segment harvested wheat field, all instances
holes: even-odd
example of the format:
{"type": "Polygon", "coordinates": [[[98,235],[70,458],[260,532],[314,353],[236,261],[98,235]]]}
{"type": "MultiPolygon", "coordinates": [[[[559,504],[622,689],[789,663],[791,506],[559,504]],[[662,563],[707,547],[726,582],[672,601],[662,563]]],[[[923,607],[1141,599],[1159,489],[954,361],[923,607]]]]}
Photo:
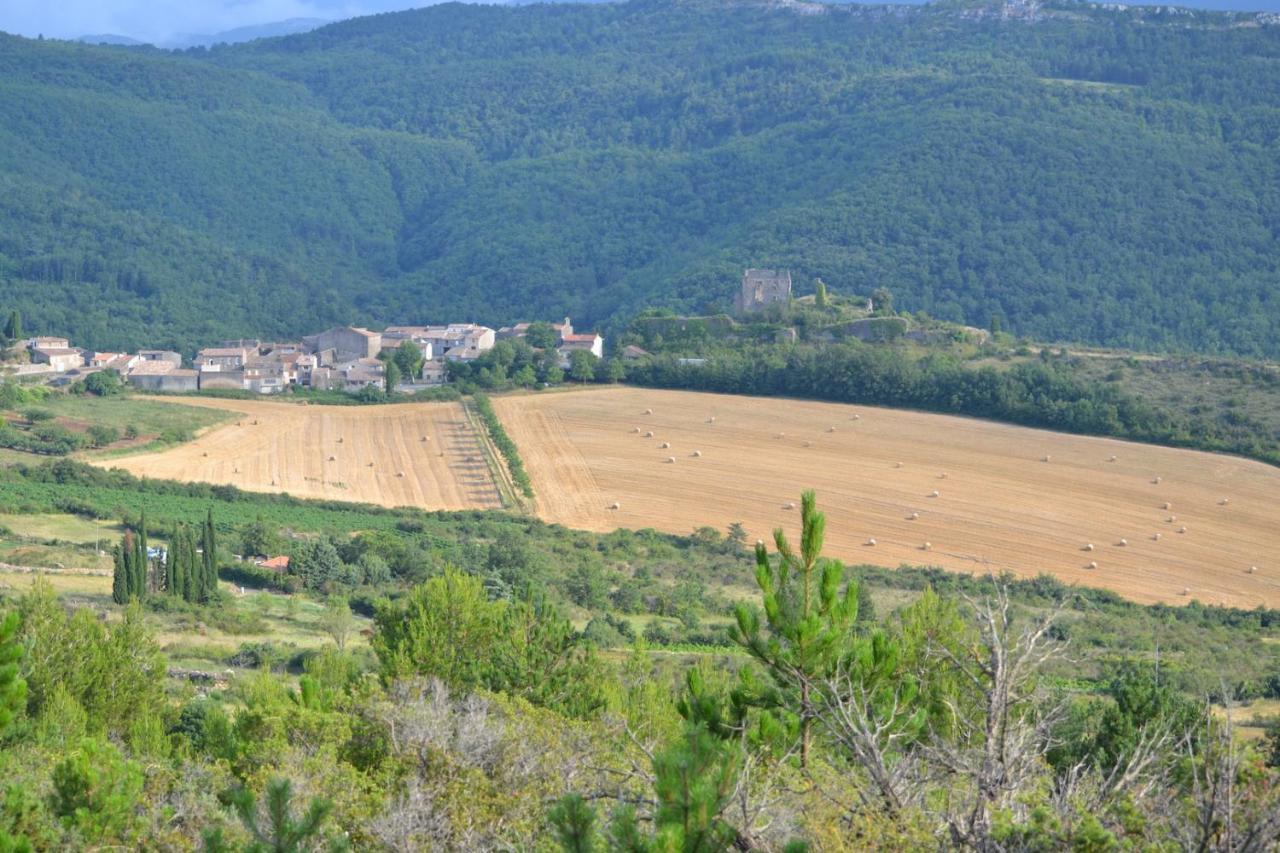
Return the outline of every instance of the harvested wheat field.
{"type": "Polygon", "coordinates": [[[650,527],[678,533],[741,521],[755,539],[780,524],[795,537],[800,490],[814,488],[827,515],[827,553],[848,560],[882,565],[923,564],[970,572],[1051,573],[1067,583],[1105,587],[1138,601],[1280,606],[1280,471],[1265,465],[1229,457],[1042,431],[970,419],[849,405],[622,388],[494,399],[495,407],[521,452],[537,493],[537,511],[546,521],[595,530],[650,527]]]}
{"type": "Polygon", "coordinates": [[[233,485],[251,491],[288,493],[294,496],[432,509],[498,508],[502,503],[476,437],[458,403],[429,403],[374,406],[328,406],[275,402],[188,398],[173,404],[206,406],[237,411],[241,418],[202,434],[192,442],[158,452],[98,462],[101,466],[121,468],[140,476],[233,485]]]}

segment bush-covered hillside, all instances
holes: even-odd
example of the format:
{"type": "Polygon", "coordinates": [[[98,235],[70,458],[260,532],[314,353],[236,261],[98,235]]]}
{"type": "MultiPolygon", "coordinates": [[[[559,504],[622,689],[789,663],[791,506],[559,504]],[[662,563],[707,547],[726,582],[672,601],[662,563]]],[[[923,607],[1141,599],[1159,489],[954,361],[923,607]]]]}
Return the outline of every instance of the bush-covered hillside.
{"type": "Polygon", "coordinates": [[[985,326],[994,314],[1015,334],[1138,347],[1280,356],[1280,239],[1280,27],[1264,17],[1158,10],[1107,11],[1079,5],[771,8],[740,4],[640,0],[615,6],[443,7],[358,19],[292,37],[185,54],[0,38],[0,301],[18,306],[38,330],[58,328],[92,344],[180,343],[238,334],[289,335],[333,320],[406,321],[469,317],[489,322],[570,313],[589,326],[653,305],[689,309],[727,303],[742,265],[789,265],[802,291],[819,275],[838,293],[891,289],[900,307],[985,326]]]}

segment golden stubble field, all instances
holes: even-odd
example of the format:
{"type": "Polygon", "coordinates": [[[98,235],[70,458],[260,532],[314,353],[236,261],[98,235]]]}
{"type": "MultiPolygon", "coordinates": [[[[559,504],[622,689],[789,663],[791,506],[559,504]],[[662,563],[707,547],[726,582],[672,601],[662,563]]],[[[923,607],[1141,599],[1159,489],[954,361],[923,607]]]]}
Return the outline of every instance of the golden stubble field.
{"type": "Polygon", "coordinates": [[[1048,432],[963,418],[849,405],[622,388],[494,399],[495,408],[520,449],[537,494],[537,512],[544,520],[597,531],[650,527],[677,533],[743,522],[752,537],[767,538],[775,525],[797,533],[799,491],[812,487],[827,518],[827,552],[849,561],[883,565],[926,564],[964,572],[1050,573],[1068,583],[1109,588],[1138,601],[1280,606],[1280,471],[1259,463],[1209,454],[1048,432]]]}
{"type": "Polygon", "coordinates": [[[250,491],[287,492],[293,496],[436,509],[497,508],[501,501],[475,435],[458,403],[429,403],[374,406],[326,406],[276,402],[189,398],[172,402],[230,410],[239,413],[238,419],[203,433],[192,442],[158,452],[92,462],[103,467],[121,468],[139,476],[234,485],[250,491]]]}

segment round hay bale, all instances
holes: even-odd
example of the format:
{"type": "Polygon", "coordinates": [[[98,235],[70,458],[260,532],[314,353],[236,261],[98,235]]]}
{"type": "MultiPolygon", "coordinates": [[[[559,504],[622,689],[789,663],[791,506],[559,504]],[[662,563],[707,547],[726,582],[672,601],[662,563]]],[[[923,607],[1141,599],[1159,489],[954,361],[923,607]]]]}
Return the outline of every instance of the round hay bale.
{"type": "Polygon", "coordinates": [[[1168,510],[1172,509],[1171,508],[1171,502],[1166,501],[1163,505],[1163,509],[1168,510]]]}
{"type": "Polygon", "coordinates": [[[715,424],[716,420],[715,416],[712,416],[707,419],[706,423],[711,424],[715,424]]]}
{"type": "Polygon", "coordinates": [[[1189,595],[1190,591],[1189,587],[1183,587],[1181,593],[1184,596],[1189,595]]]}
{"type": "Polygon", "coordinates": [[[1162,480],[1161,476],[1157,476],[1152,479],[1151,483],[1157,485],[1161,484],[1162,480]]]}
{"type": "Polygon", "coordinates": [[[948,478],[948,476],[947,472],[941,472],[939,475],[939,479],[944,479],[944,480],[948,478]]]}
{"type": "Polygon", "coordinates": [[[405,477],[405,472],[403,471],[398,471],[396,477],[401,478],[405,477]]]}
{"type": "Polygon", "coordinates": [[[1128,543],[1126,538],[1121,538],[1117,544],[1120,547],[1126,547],[1128,543]]]}
{"type": "Polygon", "coordinates": [[[940,496],[940,494],[938,490],[933,490],[930,495],[932,498],[936,498],[940,496]]]}
{"type": "Polygon", "coordinates": [[[1253,574],[1257,573],[1258,569],[1259,568],[1255,565],[1251,565],[1249,568],[1249,574],[1253,574]]]}
{"type": "Polygon", "coordinates": [[[925,541],[922,546],[922,550],[927,551],[931,549],[931,542],[925,541]]]}
{"type": "Polygon", "coordinates": [[[699,458],[702,456],[701,451],[697,450],[695,450],[691,455],[695,458],[699,458]]]}
{"type": "Polygon", "coordinates": [[[609,508],[616,511],[620,509],[620,503],[616,502],[611,503],[609,508]]]}
{"type": "Polygon", "coordinates": [[[785,437],[787,433],[783,432],[779,432],[775,434],[775,438],[776,438],[780,439],[785,437]]]}
{"type": "Polygon", "coordinates": [[[1185,534],[1187,530],[1188,529],[1184,526],[1180,526],[1178,530],[1179,535],[1180,534],[1185,534]]]}
{"type": "Polygon", "coordinates": [[[796,508],[796,504],[793,502],[789,502],[784,505],[784,509],[790,510],[794,510],[796,508]]]}
{"type": "Polygon", "coordinates": [[[903,467],[903,463],[899,462],[895,462],[894,464],[894,468],[896,469],[900,469],[903,467]]]}
{"type": "Polygon", "coordinates": [[[667,457],[667,460],[666,460],[668,464],[673,464],[677,461],[675,457],[667,457]]]}
{"type": "Polygon", "coordinates": [[[208,457],[208,453],[203,451],[202,456],[203,457],[207,458],[208,457]]]}
{"type": "Polygon", "coordinates": [[[424,435],[420,437],[420,442],[429,442],[430,438],[428,436],[424,435]]]}
{"type": "Polygon", "coordinates": [[[337,443],[340,444],[344,443],[344,439],[341,437],[340,436],[337,440],[337,443]]]}
{"type": "Polygon", "coordinates": [[[866,544],[873,547],[876,545],[876,541],[874,538],[870,538],[867,542],[866,544]]]}
{"type": "Polygon", "coordinates": [[[367,467],[372,468],[374,467],[374,463],[373,462],[369,462],[368,464],[367,462],[367,467]]]}
{"type": "Polygon", "coordinates": [[[336,461],[336,457],[332,455],[331,454],[328,458],[328,462],[329,460],[331,462],[336,461]]]}
{"type": "Polygon", "coordinates": [[[651,408],[647,408],[644,412],[645,415],[650,415],[654,412],[651,408]]]}
{"type": "Polygon", "coordinates": [[[632,434],[639,434],[641,431],[639,427],[633,427],[631,431],[632,434]]]}
{"type": "Polygon", "coordinates": [[[812,442],[810,441],[804,441],[803,446],[807,448],[812,447],[812,442]]]}
{"type": "Polygon", "coordinates": [[[919,512],[913,512],[908,516],[909,520],[918,520],[919,516],[919,512]]]}
{"type": "Polygon", "coordinates": [[[660,449],[669,449],[670,447],[670,443],[668,442],[664,442],[660,444],[660,449]]]}
{"type": "Polygon", "coordinates": [[[1050,457],[1052,456],[1047,454],[1042,457],[1042,461],[1046,463],[1050,462],[1052,457],[1050,457]]]}
{"type": "Polygon", "coordinates": [[[1117,456],[1113,454],[1113,455],[1109,456],[1108,461],[1109,462],[1116,462],[1117,460],[1117,456]]]}
{"type": "Polygon", "coordinates": [[[1091,543],[1087,543],[1083,546],[1082,550],[1086,551],[1090,551],[1090,552],[1094,550],[1094,545],[1091,543]]]}
{"type": "Polygon", "coordinates": [[[1162,534],[1158,532],[1155,532],[1152,537],[1153,541],[1160,541],[1162,537],[1162,534]]]}
{"type": "Polygon", "coordinates": [[[646,431],[644,435],[645,438],[652,438],[654,435],[652,431],[646,431]]]}
{"type": "Polygon", "coordinates": [[[1221,506],[1225,506],[1229,504],[1229,499],[1224,497],[1219,501],[1219,505],[1221,506]]]}
{"type": "Polygon", "coordinates": [[[1097,569],[1098,565],[1096,561],[1090,561],[1090,562],[1087,567],[1087,568],[1092,569],[1097,569]]]}
{"type": "Polygon", "coordinates": [[[852,420],[860,420],[860,415],[855,413],[852,417],[852,420]]]}
{"type": "Polygon", "coordinates": [[[837,429],[833,426],[829,426],[827,430],[828,433],[834,433],[837,429]]]}

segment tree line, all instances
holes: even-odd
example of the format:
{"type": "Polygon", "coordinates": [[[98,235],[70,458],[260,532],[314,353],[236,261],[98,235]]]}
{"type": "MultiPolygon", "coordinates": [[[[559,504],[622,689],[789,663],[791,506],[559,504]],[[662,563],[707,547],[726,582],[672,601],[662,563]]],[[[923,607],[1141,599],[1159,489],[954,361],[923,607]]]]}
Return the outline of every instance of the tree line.
{"type": "Polygon", "coordinates": [[[145,510],[140,515],[136,530],[129,527],[113,550],[112,598],[117,605],[163,593],[193,604],[207,604],[219,600],[218,587],[219,571],[216,534],[211,508],[197,534],[190,525],[179,523],[172,528],[167,547],[153,558],[149,544],[145,510]]]}
{"type": "Polygon", "coordinates": [[[1280,465],[1280,450],[1262,437],[1223,431],[1211,420],[1194,418],[1151,405],[1104,383],[1080,380],[1065,362],[1046,353],[1042,359],[1006,367],[970,367],[949,354],[934,352],[919,359],[896,348],[872,346],[855,341],[814,346],[804,345],[783,349],[756,347],[743,350],[711,350],[705,358],[689,359],[667,354],[648,359],[628,369],[628,381],[647,386],[770,396],[787,396],[918,409],[985,418],[1074,433],[1110,436],[1179,447],[1232,452],[1280,465]]]}

